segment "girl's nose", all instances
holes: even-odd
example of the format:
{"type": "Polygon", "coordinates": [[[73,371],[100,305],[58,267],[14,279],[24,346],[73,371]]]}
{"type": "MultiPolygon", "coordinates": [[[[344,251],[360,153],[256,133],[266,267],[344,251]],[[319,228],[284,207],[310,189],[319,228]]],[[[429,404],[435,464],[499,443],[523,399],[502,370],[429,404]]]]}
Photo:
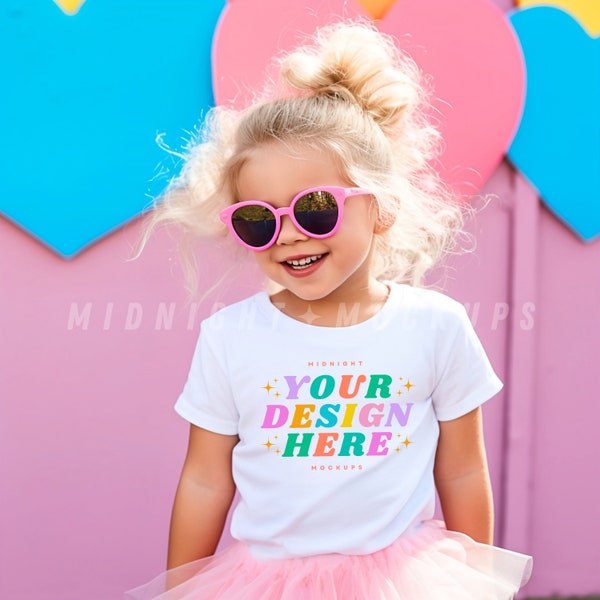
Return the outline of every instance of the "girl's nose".
{"type": "Polygon", "coordinates": [[[288,215],[282,215],[281,220],[281,227],[276,242],[277,245],[289,245],[300,241],[304,241],[308,239],[308,237],[296,227],[291,219],[288,215]]]}

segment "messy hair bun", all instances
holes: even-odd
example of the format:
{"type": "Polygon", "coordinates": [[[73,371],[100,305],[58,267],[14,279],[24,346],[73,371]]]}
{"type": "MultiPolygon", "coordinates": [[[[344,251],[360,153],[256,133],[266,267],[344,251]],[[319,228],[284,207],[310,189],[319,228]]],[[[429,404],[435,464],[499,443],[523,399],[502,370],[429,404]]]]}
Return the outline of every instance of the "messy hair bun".
{"type": "Polygon", "coordinates": [[[385,131],[391,133],[403,113],[419,104],[422,90],[418,83],[419,75],[416,65],[412,60],[406,60],[403,65],[396,64],[402,57],[390,39],[371,27],[357,25],[344,27],[332,27],[319,30],[316,36],[316,44],[307,52],[297,51],[284,58],[281,63],[281,77],[291,88],[317,94],[325,94],[355,102],[385,131]]]}
{"type": "Polygon", "coordinates": [[[218,218],[218,210],[236,201],[238,175],[253,149],[262,144],[278,141],[292,149],[317,148],[331,153],[339,163],[341,173],[354,185],[372,190],[378,206],[378,225],[375,240],[375,277],[419,285],[427,271],[452,247],[462,226],[461,206],[431,165],[440,152],[440,134],[430,121],[428,81],[411,57],[399,49],[393,38],[377,30],[373,24],[355,20],[339,22],[318,30],[311,42],[277,59],[278,78],[242,112],[217,106],[207,117],[200,140],[190,146],[187,161],[163,203],[151,218],[151,227],[163,222],[176,222],[193,238],[226,233],[218,218]]]}

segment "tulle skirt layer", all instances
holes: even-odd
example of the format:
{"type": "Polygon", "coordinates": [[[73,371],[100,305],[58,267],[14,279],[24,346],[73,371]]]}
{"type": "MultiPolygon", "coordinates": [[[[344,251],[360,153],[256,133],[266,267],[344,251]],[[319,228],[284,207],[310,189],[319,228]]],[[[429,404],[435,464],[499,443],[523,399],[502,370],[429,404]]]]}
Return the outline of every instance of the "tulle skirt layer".
{"type": "Polygon", "coordinates": [[[447,531],[439,522],[429,521],[384,549],[370,555],[348,555],[332,554],[298,558],[264,561],[256,560],[245,545],[237,542],[215,555],[166,572],[149,583],[127,593],[126,597],[138,600],[415,600],[510,600],[530,577],[532,560],[528,556],[475,542],[467,536],[447,531]]]}

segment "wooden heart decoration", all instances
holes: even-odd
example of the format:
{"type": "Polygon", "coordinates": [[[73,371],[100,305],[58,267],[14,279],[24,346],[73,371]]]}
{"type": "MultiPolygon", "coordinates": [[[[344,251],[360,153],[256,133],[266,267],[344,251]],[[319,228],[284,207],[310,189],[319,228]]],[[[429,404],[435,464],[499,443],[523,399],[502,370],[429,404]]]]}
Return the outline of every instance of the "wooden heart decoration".
{"type": "Polygon", "coordinates": [[[211,86],[210,50],[214,28],[226,0],[164,0],[142,3],[136,0],[38,0],[13,0],[0,3],[0,69],[3,87],[0,96],[0,126],[3,142],[0,148],[0,213],[64,258],[72,258],[93,243],[140,215],[151,202],[150,197],[162,191],[168,180],[160,175],[172,166],[166,153],[155,140],[163,132],[168,145],[176,147],[184,133],[192,129],[202,114],[214,104],[211,86]]]}
{"type": "Polygon", "coordinates": [[[555,215],[584,241],[591,241],[600,237],[600,204],[597,199],[600,186],[600,91],[600,38],[590,36],[578,21],[566,12],[550,6],[538,6],[515,12],[511,17],[522,43],[528,74],[528,91],[522,121],[508,153],[509,158],[539,192],[541,198],[555,215]]]}
{"type": "MultiPolygon", "coordinates": [[[[488,0],[398,0],[377,23],[381,30],[396,36],[425,72],[432,75],[441,130],[446,142],[441,169],[444,178],[460,192],[470,196],[480,188],[502,159],[513,138],[520,119],[524,98],[525,74],[519,42],[510,23],[501,10],[488,0]]],[[[362,5],[351,0],[288,0],[283,10],[281,0],[236,0],[227,4],[218,23],[213,44],[213,85],[217,104],[230,103],[241,107],[249,93],[263,82],[265,67],[274,53],[294,47],[303,36],[313,32],[316,26],[325,24],[340,16],[369,18],[369,14],[362,5]]]]}

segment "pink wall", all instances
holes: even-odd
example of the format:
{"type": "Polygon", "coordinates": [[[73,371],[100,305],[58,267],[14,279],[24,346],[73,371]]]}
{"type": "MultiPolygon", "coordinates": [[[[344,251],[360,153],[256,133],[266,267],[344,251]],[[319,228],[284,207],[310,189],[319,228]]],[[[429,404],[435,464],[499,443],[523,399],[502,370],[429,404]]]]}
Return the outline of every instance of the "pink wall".
{"type": "MultiPolygon", "coordinates": [[[[483,307],[491,302],[497,305],[486,286],[500,278],[507,288],[497,298],[507,298],[510,308],[501,341],[484,320],[476,326],[492,356],[501,342],[500,362],[504,380],[502,415],[487,413],[488,419],[488,443],[494,480],[498,512],[498,543],[534,555],[534,574],[524,596],[577,595],[600,594],[598,528],[600,509],[597,499],[600,491],[597,462],[600,457],[600,447],[595,424],[600,412],[594,391],[600,382],[597,368],[600,345],[600,248],[597,242],[585,245],[547,210],[523,177],[504,164],[486,187],[501,197],[482,214],[485,227],[478,231],[479,247],[477,255],[483,261],[478,274],[468,267],[448,290],[467,303],[474,296],[465,290],[477,284],[483,307]]],[[[463,257],[457,262],[463,266],[475,257],[463,257]]]]}
{"type": "Polygon", "coordinates": [[[537,253],[537,269],[530,274],[535,290],[539,309],[534,348],[523,357],[532,368],[531,425],[529,429],[529,489],[527,500],[527,540],[533,553],[538,556],[535,588],[549,592],[557,590],[581,593],[600,593],[600,546],[597,541],[600,530],[600,481],[599,472],[600,446],[597,424],[600,413],[597,390],[600,384],[600,246],[597,242],[584,246],[545,210],[538,210],[530,232],[532,238],[530,250],[537,253]]]}
{"type": "MultiPolygon", "coordinates": [[[[2,342],[0,349],[0,440],[2,489],[0,587],[2,597],[25,600],[118,599],[121,591],[150,577],[163,566],[170,505],[185,445],[186,427],[172,411],[172,403],[183,383],[201,315],[209,313],[214,303],[244,296],[254,289],[251,277],[236,278],[235,286],[205,300],[196,313],[183,292],[171,239],[159,235],[139,261],[127,262],[139,231],[137,222],[99,243],[71,263],[61,260],[4,220],[0,220],[0,311],[2,342]],[[173,323],[157,322],[158,313],[174,303],[173,323]]],[[[598,449],[595,421],[599,412],[593,391],[599,382],[597,373],[600,246],[583,244],[543,209],[521,177],[504,164],[493,176],[486,189],[499,195],[470,227],[478,240],[477,252],[454,260],[445,285],[448,292],[464,302],[497,370],[506,382],[506,389],[486,406],[486,429],[498,515],[498,542],[535,555],[534,577],[526,592],[532,595],[599,592],[597,531],[599,482],[596,476],[598,449]],[[582,547],[582,560],[564,548],[582,547]]],[[[205,252],[209,283],[221,260],[205,252]]]]}
{"type": "MultiPolygon", "coordinates": [[[[187,427],[173,412],[172,403],[185,378],[201,315],[207,315],[217,298],[208,297],[198,310],[185,297],[173,258],[170,238],[158,236],[139,260],[128,262],[138,235],[137,223],[100,242],[71,263],[61,259],[0,218],[0,455],[0,498],[0,597],[25,600],[118,599],[122,591],[141,582],[163,566],[169,508],[186,441],[187,427]],[[156,321],[162,307],[167,307],[174,304],[173,322],[156,321]]],[[[247,275],[237,277],[235,286],[217,299],[225,302],[251,293],[247,275]]],[[[208,271],[206,281],[220,264],[218,258],[208,271]]]]}

